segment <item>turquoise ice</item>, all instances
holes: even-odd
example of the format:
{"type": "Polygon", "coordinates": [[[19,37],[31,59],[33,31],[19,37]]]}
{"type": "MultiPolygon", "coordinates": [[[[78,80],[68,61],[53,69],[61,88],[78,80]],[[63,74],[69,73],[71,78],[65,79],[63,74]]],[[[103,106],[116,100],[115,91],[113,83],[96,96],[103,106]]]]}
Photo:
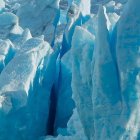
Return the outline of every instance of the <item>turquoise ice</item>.
{"type": "Polygon", "coordinates": [[[59,0],[0,0],[0,140],[140,140],[140,113],[139,109],[140,103],[140,35],[140,0],[59,0]]]}

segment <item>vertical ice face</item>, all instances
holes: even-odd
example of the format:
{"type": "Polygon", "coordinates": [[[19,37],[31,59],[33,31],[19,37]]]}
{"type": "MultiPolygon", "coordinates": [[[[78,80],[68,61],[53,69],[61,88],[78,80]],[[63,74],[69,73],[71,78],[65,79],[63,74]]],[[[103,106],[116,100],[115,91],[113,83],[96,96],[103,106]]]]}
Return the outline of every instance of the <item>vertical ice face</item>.
{"type": "Polygon", "coordinates": [[[55,82],[56,72],[56,61],[58,56],[59,50],[57,50],[57,49],[53,51],[49,46],[47,54],[42,61],[38,67],[38,70],[36,71],[36,75],[34,79],[33,88],[33,89],[29,96],[28,101],[28,106],[30,115],[30,120],[28,125],[29,129],[29,132],[27,132],[27,135],[31,140],[39,137],[40,136],[44,136],[42,135],[53,133],[51,129],[53,128],[52,118],[54,117],[55,113],[54,111],[49,109],[53,109],[53,105],[55,108],[55,101],[52,100],[55,99],[51,97],[55,95],[54,94],[53,86],[55,82]]]}
{"type": "MultiPolygon", "coordinates": [[[[72,99],[72,90],[71,86],[72,72],[72,62],[74,61],[73,58],[73,52],[71,48],[61,59],[60,68],[59,86],[58,93],[57,113],[56,116],[56,128],[66,128],[66,123],[67,125],[68,120],[72,114],[72,111],[74,107],[74,102],[72,99]],[[65,108],[63,107],[65,104],[65,108]],[[62,103],[63,101],[63,105],[62,103]]],[[[84,50],[82,47],[82,40],[78,41],[80,42],[74,42],[78,44],[75,46],[73,46],[74,48],[78,45],[80,46],[79,49],[80,50],[84,52],[89,52],[82,55],[83,56],[83,60],[81,63],[81,69],[84,69],[82,70],[81,71],[81,75],[83,75],[83,81],[86,83],[89,79],[89,84],[91,79],[90,76],[90,72],[88,73],[86,72],[86,68],[90,69],[91,58],[93,49],[93,45],[92,47],[89,47],[88,45],[84,47],[84,50]],[[89,59],[87,58],[90,57],[89,59]]],[[[94,38],[92,34],[90,34],[94,32],[94,28],[92,25],[93,22],[94,24],[94,19],[93,17],[88,20],[90,21],[84,24],[83,23],[83,28],[78,27],[82,30],[78,32],[82,33],[82,34],[85,33],[92,38],[94,43],[94,38]],[[83,31],[83,33],[81,32],[83,31]]],[[[87,42],[90,40],[86,39],[89,37],[83,37],[85,39],[83,42],[87,40],[87,42]]],[[[74,36],[73,35],[73,39],[76,40],[76,36],[74,36]]],[[[78,53],[78,51],[74,52],[77,53],[78,53]]],[[[78,29],[75,31],[77,32],[78,29]]],[[[77,35],[79,33],[75,34],[77,35]]],[[[83,44],[85,45],[84,42],[83,44]]],[[[59,129],[58,130],[59,132],[59,129]]]]}
{"type": "Polygon", "coordinates": [[[1,120],[0,121],[1,126],[0,130],[0,134],[1,138],[6,139],[17,139],[21,138],[26,139],[30,139],[37,138],[42,135],[45,135],[47,131],[47,126],[49,113],[50,99],[51,89],[54,82],[54,78],[53,76],[55,72],[55,63],[58,53],[57,51],[53,52],[49,44],[38,38],[34,38],[27,41],[18,52],[2,72],[0,76],[0,96],[2,100],[0,100],[0,117],[4,115],[5,117],[5,121],[1,120]],[[7,131],[11,131],[12,135],[11,137],[7,136],[7,131]],[[42,103],[42,99],[45,100],[42,103]],[[5,128],[8,127],[9,129],[5,128]]]}
{"type": "Polygon", "coordinates": [[[140,15],[139,17],[140,9],[140,1],[138,0],[132,1],[134,0],[129,0],[129,1],[123,12],[123,13],[117,26],[117,54],[117,58],[120,76],[121,90],[121,91],[123,99],[123,111],[121,117],[123,124],[122,122],[122,127],[126,132],[122,135],[121,139],[127,139],[125,138],[132,139],[139,139],[139,128],[140,130],[139,121],[140,123],[139,116],[139,105],[140,99],[139,101],[140,94],[140,90],[139,86],[140,82],[139,78],[140,76],[140,29],[140,15]]]}
{"type": "Polygon", "coordinates": [[[61,60],[60,67],[59,77],[58,82],[59,80],[58,87],[58,97],[57,102],[56,113],[55,128],[58,133],[60,132],[58,132],[60,128],[62,129],[67,128],[67,124],[70,118],[73,113],[73,109],[75,106],[74,102],[72,98],[72,94],[71,81],[72,76],[71,63],[72,63],[71,59],[71,51],[69,51],[69,52],[65,54],[61,60]]]}
{"type": "Polygon", "coordinates": [[[19,9],[17,14],[19,18],[19,24],[24,28],[28,28],[30,29],[33,36],[38,36],[43,34],[45,36],[45,40],[46,40],[51,44],[53,44],[54,39],[55,35],[55,31],[59,18],[60,15],[59,10],[59,0],[49,0],[43,1],[35,0],[37,1],[32,1],[28,2],[19,9]]]}
{"type": "Polygon", "coordinates": [[[138,6],[140,2],[138,0],[137,3],[136,3],[131,0],[130,0],[127,5],[118,24],[117,29],[118,36],[117,37],[117,58],[120,72],[121,84],[121,91],[125,93],[127,88],[128,88],[132,89],[130,90],[131,94],[126,93],[126,94],[123,94],[124,97],[127,103],[127,100],[129,104],[129,100],[134,101],[130,99],[138,99],[139,95],[135,92],[133,91],[136,85],[133,83],[137,81],[136,80],[137,75],[139,72],[139,43],[139,37],[140,39],[139,30],[140,26],[139,21],[140,21],[139,14],[139,6],[138,6]],[[129,99],[126,99],[126,95],[127,97],[129,99]],[[131,9],[131,10],[128,9],[132,8],[131,9]],[[132,86],[127,86],[130,85],[132,86]]]}
{"type": "Polygon", "coordinates": [[[129,0],[121,15],[123,4],[128,0],[67,0],[61,0],[59,8],[59,0],[4,0],[0,0],[0,140],[92,140],[140,140],[140,113],[139,109],[140,103],[139,97],[140,87],[140,35],[140,0],[129,0]],[[60,18],[60,8],[64,13],[60,18]],[[91,12],[96,13],[99,8],[98,14],[91,14],[91,12]],[[98,5],[103,3],[104,7],[98,5]],[[44,39],[45,38],[49,43],[45,42],[44,39]],[[35,38],[33,36],[40,36],[35,38]],[[47,135],[54,135],[55,137],[47,135]]]}
{"type": "Polygon", "coordinates": [[[72,37],[76,26],[82,24],[82,21],[84,24],[84,19],[80,13],[81,12],[78,3],[74,3],[71,5],[69,5],[68,16],[68,23],[65,30],[64,39],[62,45],[61,56],[59,57],[63,57],[61,59],[60,67],[59,80],[58,99],[57,104],[56,118],[55,123],[55,127],[56,131],[60,128],[66,128],[68,120],[72,114],[72,111],[74,107],[74,102],[72,99],[71,79],[72,77],[71,58],[71,51],[69,51],[71,47],[72,37]],[[62,107],[65,105],[65,108],[62,107]],[[66,56],[65,54],[66,52],[66,56]],[[62,103],[63,101],[63,105],[62,103]]]}
{"type": "Polygon", "coordinates": [[[121,112],[121,97],[120,92],[119,81],[116,68],[110,50],[110,46],[109,33],[107,27],[107,21],[105,17],[104,10],[105,9],[101,6],[100,6],[98,14],[98,18],[95,44],[95,48],[93,60],[93,87],[92,92],[93,90],[92,98],[93,104],[94,124],[94,138],[99,140],[106,139],[113,139],[113,133],[115,133],[117,129],[116,128],[117,123],[115,123],[118,118],[118,117],[121,112]]]}
{"type": "Polygon", "coordinates": [[[55,138],[51,136],[43,137],[39,139],[42,140],[88,140],[84,132],[84,129],[80,119],[79,115],[76,108],[75,110],[74,108],[73,113],[69,121],[68,122],[67,128],[66,130],[64,129],[61,130],[60,134],[56,137],[55,138]],[[63,134],[67,134],[66,136],[63,134]]]}
{"type": "Polygon", "coordinates": [[[93,114],[92,95],[92,84],[91,65],[92,57],[94,46],[94,36],[89,32],[85,29],[77,26],[74,33],[72,43],[72,80],[71,87],[72,85],[73,98],[75,102],[79,116],[83,126],[85,133],[88,138],[92,138],[93,136],[94,129],[93,114]]]}
{"type": "Polygon", "coordinates": [[[84,6],[83,7],[85,6],[85,10],[87,7],[87,11],[89,10],[90,12],[90,7],[89,7],[83,4],[85,2],[83,1],[73,1],[71,5],[69,7],[67,17],[68,22],[65,30],[63,40],[62,47],[61,56],[62,56],[69,50],[70,50],[72,44],[70,43],[72,43],[72,39],[75,29],[76,26],[80,26],[86,22],[87,20],[88,22],[89,17],[89,13],[87,12],[86,11],[83,15],[82,11],[83,12],[82,8],[80,8],[80,5],[84,6]]]}

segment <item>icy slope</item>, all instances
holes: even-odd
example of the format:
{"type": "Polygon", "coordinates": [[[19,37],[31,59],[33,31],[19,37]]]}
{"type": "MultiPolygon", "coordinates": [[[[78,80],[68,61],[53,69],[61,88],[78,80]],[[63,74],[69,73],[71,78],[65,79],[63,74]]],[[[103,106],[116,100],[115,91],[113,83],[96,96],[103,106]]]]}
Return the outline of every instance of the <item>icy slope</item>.
{"type": "Polygon", "coordinates": [[[0,140],[140,140],[140,115],[139,108],[140,102],[139,98],[140,82],[140,62],[139,58],[140,54],[140,14],[140,0],[134,0],[101,0],[37,0],[0,0],[0,140]]]}

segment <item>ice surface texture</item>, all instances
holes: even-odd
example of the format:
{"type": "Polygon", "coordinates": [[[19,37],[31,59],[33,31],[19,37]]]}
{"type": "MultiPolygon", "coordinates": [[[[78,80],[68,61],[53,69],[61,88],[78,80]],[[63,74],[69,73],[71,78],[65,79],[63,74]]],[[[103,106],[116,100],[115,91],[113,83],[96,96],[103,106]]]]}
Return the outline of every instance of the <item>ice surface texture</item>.
{"type": "Polygon", "coordinates": [[[0,0],[0,140],[140,140],[140,114],[139,109],[140,103],[139,99],[140,85],[140,2],[139,0],[88,0],[8,0],[0,0]]]}

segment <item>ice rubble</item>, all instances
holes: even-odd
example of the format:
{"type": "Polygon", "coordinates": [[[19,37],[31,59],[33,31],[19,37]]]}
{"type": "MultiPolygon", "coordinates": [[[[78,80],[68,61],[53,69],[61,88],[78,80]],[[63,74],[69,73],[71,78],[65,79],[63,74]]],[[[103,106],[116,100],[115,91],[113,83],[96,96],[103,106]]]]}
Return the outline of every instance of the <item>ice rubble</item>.
{"type": "Polygon", "coordinates": [[[45,0],[39,1],[41,0],[36,0],[34,1],[26,2],[26,4],[25,4],[18,9],[17,14],[19,18],[19,22],[21,26],[25,28],[29,28],[33,36],[38,36],[43,34],[44,35],[46,40],[51,44],[53,44],[55,31],[56,29],[57,24],[59,19],[60,13],[59,8],[58,10],[59,5],[59,1],[53,0],[49,0],[43,1],[45,0]]]}
{"type": "Polygon", "coordinates": [[[125,6],[126,0],[104,1],[86,0],[35,0],[29,1],[17,0],[13,1],[9,0],[4,1],[0,0],[0,127],[0,140],[56,140],[134,140],[140,140],[139,123],[140,114],[139,111],[139,84],[140,80],[139,69],[140,62],[139,57],[140,23],[139,10],[140,0],[129,0],[125,6]]]}

